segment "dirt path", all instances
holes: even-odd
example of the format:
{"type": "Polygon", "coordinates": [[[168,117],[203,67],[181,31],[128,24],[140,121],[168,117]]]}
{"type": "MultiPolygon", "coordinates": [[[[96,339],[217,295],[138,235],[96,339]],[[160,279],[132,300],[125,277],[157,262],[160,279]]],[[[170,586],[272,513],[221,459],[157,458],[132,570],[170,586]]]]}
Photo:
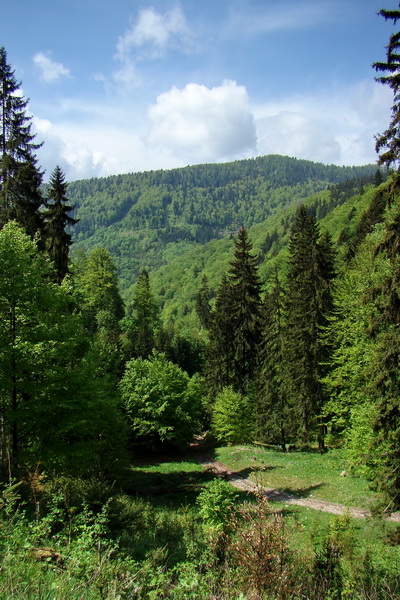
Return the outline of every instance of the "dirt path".
{"type": "MultiPolygon", "coordinates": [[[[261,490],[266,496],[268,500],[282,502],[286,504],[296,505],[334,514],[341,515],[347,512],[351,517],[358,518],[366,518],[371,516],[371,513],[367,510],[359,508],[347,507],[343,505],[313,498],[300,498],[279,490],[262,486],[261,490]]],[[[236,488],[244,491],[253,492],[260,490],[260,486],[247,477],[241,476],[235,471],[231,471],[228,466],[218,461],[210,460],[206,455],[198,455],[198,462],[203,465],[205,469],[215,472],[228,481],[236,488]]],[[[385,520],[396,522],[400,522],[400,512],[389,514],[385,520]]]]}

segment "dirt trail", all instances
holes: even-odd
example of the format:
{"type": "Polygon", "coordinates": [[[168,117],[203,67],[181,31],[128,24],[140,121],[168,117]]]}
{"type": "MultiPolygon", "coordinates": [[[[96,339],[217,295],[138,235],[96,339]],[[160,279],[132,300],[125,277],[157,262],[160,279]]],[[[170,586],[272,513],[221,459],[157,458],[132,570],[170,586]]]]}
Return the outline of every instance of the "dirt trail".
{"type": "MultiPolygon", "coordinates": [[[[248,477],[242,476],[236,472],[231,470],[228,466],[218,461],[212,460],[204,454],[199,454],[198,459],[199,463],[203,465],[205,469],[215,472],[228,481],[236,488],[243,491],[254,492],[261,489],[269,501],[277,501],[289,504],[301,506],[321,511],[339,515],[346,513],[355,518],[368,518],[372,514],[367,510],[359,508],[347,507],[343,505],[313,498],[301,498],[276,489],[260,486],[248,477]]],[[[400,522],[400,512],[388,514],[385,518],[387,521],[400,522]]]]}

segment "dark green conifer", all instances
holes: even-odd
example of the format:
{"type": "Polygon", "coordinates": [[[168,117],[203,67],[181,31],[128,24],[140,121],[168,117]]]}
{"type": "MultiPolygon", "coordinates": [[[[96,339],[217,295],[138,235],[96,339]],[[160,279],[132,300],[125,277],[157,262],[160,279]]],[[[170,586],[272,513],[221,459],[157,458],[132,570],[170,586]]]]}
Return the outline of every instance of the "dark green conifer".
{"type": "Polygon", "coordinates": [[[210,303],[211,297],[211,293],[210,289],[208,285],[208,280],[205,275],[202,279],[202,285],[197,295],[196,300],[196,312],[200,321],[201,326],[205,328],[206,330],[210,330],[212,317],[211,314],[211,308],[210,303]]]}
{"type": "Polygon", "coordinates": [[[50,258],[53,262],[55,270],[57,282],[60,284],[69,271],[68,267],[69,257],[69,248],[72,243],[70,234],[66,231],[67,227],[75,224],[79,221],[68,215],[74,207],[67,204],[68,200],[65,195],[67,191],[68,184],[66,183],[64,174],[59,166],[56,166],[52,174],[49,185],[50,185],[45,205],[46,207],[44,214],[46,247],[50,258]]]}
{"type": "Polygon", "coordinates": [[[42,181],[42,173],[37,166],[36,150],[42,145],[34,142],[35,136],[31,132],[31,118],[26,115],[28,101],[19,94],[20,84],[15,80],[14,72],[7,62],[7,56],[4,47],[0,47],[0,226],[12,219],[16,219],[32,238],[42,227],[42,222],[39,210],[42,203],[40,188],[42,181]]]}
{"type": "Polygon", "coordinates": [[[234,364],[234,383],[238,390],[244,392],[248,383],[255,374],[258,364],[258,351],[261,340],[261,286],[257,266],[257,258],[252,252],[252,245],[248,238],[247,230],[243,226],[239,231],[235,246],[235,255],[228,272],[231,289],[231,303],[229,309],[230,325],[233,330],[234,364]]]}
{"type": "Polygon", "coordinates": [[[136,287],[135,294],[131,305],[128,309],[128,315],[124,322],[124,329],[129,335],[131,342],[131,349],[129,358],[148,358],[157,344],[157,338],[161,327],[160,316],[160,310],[156,300],[151,290],[148,271],[143,268],[137,282],[136,287]]]}
{"type": "Polygon", "coordinates": [[[291,401],[297,408],[297,416],[302,443],[307,446],[317,432],[320,450],[324,447],[324,429],[321,420],[321,414],[323,402],[323,390],[320,380],[323,373],[322,363],[327,359],[321,329],[326,323],[326,317],[332,309],[330,283],[334,276],[333,255],[332,243],[328,236],[323,237],[320,246],[318,242],[319,237],[318,226],[314,218],[308,214],[305,207],[301,206],[298,211],[289,246],[290,251],[288,280],[285,307],[286,313],[285,359],[286,367],[286,389],[291,401]]]}
{"type": "Polygon", "coordinates": [[[260,350],[260,374],[257,398],[257,439],[272,444],[279,444],[285,452],[286,444],[296,440],[292,434],[293,422],[284,385],[284,297],[282,287],[276,271],[272,290],[266,294],[263,303],[262,326],[262,340],[260,350]]]}
{"type": "Polygon", "coordinates": [[[232,290],[226,275],[224,275],[217,292],[214,310],[211,315],[209,334],[210,339],[206,369],[209,386],[212,391],[220,391],[225,387],[231,384],[233,380],[234,366],[234,333],[231,320],[232,290]]]}
{"type": "MultiPolygon", "coordinates": [[[[388,167],[395,166],[398,170],[399,163],[400,145],[400,58],[400,32],[396,32],[390,36],[389,44],[387,48],[386,62],[377,62],[372,65],[377,72],[384,74],[375,79],[384,85],[388,85],[392,89],[393,93],[392,119],[387,130],[381,135],[376,137],[376,150],[378,153],[383,150],[379,157],[378,164],[388,167]]],[[[381,9],[378,14],[384,17],[386,21],[391,20],[395,26],[400,17],[400,10],[389,10],[381,9]]]]}

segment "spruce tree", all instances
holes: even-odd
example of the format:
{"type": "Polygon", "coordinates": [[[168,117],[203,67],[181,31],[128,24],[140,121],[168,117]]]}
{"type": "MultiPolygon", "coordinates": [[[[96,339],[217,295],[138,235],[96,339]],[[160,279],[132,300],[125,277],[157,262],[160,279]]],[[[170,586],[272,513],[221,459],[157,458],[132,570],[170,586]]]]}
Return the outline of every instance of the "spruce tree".
{"type": "Polygon", "coordinates": [[[0,47],[0,225],[4,225],[8,220],[16,219],[32,238],[42,227],[42,220],[39,210],[42,203],[40,188],[42,181],[42,173],[37,165],[36,151],[42,145],[34,142],[35,136],[31,131],[31,118],[26,115],[28,101],[19,94],[20,84],[16,80],[14,72],[7,62],[7,56],[4,47],[0,47]]]}
{"type": "MultiPolygon", "coordinates": [[[[400,32],[396,32],[390,36],[389,44],[387,48],[386,62],[376,62],[373,66],[376,71],[384,74],[375,79],[384,85],[388,85],[392,89],[393,93],[392,119],[387,130],[381,135],[376,137],[376,152],[381,152],[378,163],[389,167],[393,166],[399,167],[400,142],[400,131],[399,127],[400,119],[400,32]]],[[[384,17],[386,21],[391,20],[395,26],[400,17],[400,10],[389,10],[381,9],[378,14],[384,17]]]]}
{"type": "Polygon", "coordinates": [[[376,340],[376,348],[374,360],[371,366],[372,391],[376,404],[376,414],[374,420],[374,430],[376,438],[372,449],[376,466],[375,471],[375,480],[380,490],[384,492],[391,500],[392,508],[400,506],[400,373],[399,365],[400,361],[400,211],[398,207],[392,218],[386,225],[386,234],[383,240],[375,249],[375,256],[381,254],[386,257],[390,265],[387,276],[383,280],[380,286],[374,289],[373,293],[377,310],[375,318],[372,324],[372,333],[376,340]]]}
{"type": "Polygon", "coordinates": [[[285,306],[286,318],[285,352],[286,390],[297,409],[297,417],[302,443],[307,446],[316,432],[320,449],[324,447],[324,428],[321,419],[323,400],[323,392],[320,380],[323,374],[322,362],[326,359],[326,349],[323,342],[321,329],[326,323],[326,317],[332,309],[330,283],[334,276],[333,259],[333,251],[330,239],[326,237],[318,244],[319,235],[317,223],[312,216],[308,215],[305,207],[301,206],[298,211],[289,245],[290,258],[285,306]]]}
{"type": "Polygon", "coordinates": [[[263,304],[262,323],[262,340],[260,350],[260,374],[257,398],[257,438],[265,442],[280,445],[285,452],[287,443],[295,441],[293,434],[293,420],[284,386],[284,293],[276,271],[272,291],[266,293],[263,304]]]}
{"type": "Polygon", "coordinates": [[[244,392],[248,384],[255,374],[258,364],[258,351],[261,340],[261,283],[258,275],[257,258],[252,252],[252,245],[248,238],[247,230],[243,226],[239,231],[235,246],[235,253],[228,272],[231,289],[231,302],[229,308],[230,325],[233,331],[234,367],[234,384],[239,391],[244,392]]]}
{"type": "Polygon", "coordinates": [[[69,248],[72,243],[70,234],[66,231],[67,227],[76,224],[78,221],[67,214],[72,211],[74,207],[67,204],[68,200],[66,194],[68,185],[65,180],[65,176],[60,167],[57,165],[52,174],[49,184],[50,185],[45,205],[46,207],[44,214],[46,247],[49,255],[54,265],[56,276],[56,281],[60,284],[68,272],[69,248]]]}
{"type": "Polygon", "coordinates": [[[225,274],[217,291],[214,310],[212,311],[209,323],[209,335],[210,339],[208,351],[208,358],[206,362],[206,376],[211,392],[221,391],[225,387],[231,385],[233,380],[234,366],[234,333],[232,325],[230,312],[232,300],[232,289],[225,274]]]}
{"type": "Polygon", "coordinates": [[[157,344],[157,340],[161,327],[160,314],[160,310],[155,298],[151,290],[148,271],[143,268],[137,282],[135,293],[132,303],[128,308],[128,314],[123,323],[123,327],[125,334],[130,340],[128,352],[129,358],[148,358],[157,344]]]}
{"type": "Polygon", "coordinates": [[[202,285],[197,295],[196,300],[196,312],[200,322],[201,326],[205,328],[206,330],[210,330],[211,324],[211,308],[210,303],[211,297],[211,293],[210,289],[208,285],[208,280],[206,276],[203,276],[202,281],[202,285]]]}

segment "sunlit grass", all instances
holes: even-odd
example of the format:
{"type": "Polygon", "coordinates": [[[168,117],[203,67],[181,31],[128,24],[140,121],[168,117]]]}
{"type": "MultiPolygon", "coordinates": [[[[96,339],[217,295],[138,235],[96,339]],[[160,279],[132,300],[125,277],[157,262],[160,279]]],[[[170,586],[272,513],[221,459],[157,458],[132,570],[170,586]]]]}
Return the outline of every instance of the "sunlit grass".
{"type": "Polygon", "coordinates": [[[372,503],[376,500],[376,495],[370,488],[367,480],[352,475],[349,471],[345,452],[341,450],[331,450],[324,454],[309,452],[300,452],[284,453],[253,446],[235,446],[216,449],[216,459],[226,464],[232,469],[236,471],[248,470],[250,477],[261,485],[286,491],[293,494],[305,497],[313,497],[341,504],[350,507],[370,508],[372,503]],[[341,476],[342,471],[346,471],[346,476],[341,476]]]}

